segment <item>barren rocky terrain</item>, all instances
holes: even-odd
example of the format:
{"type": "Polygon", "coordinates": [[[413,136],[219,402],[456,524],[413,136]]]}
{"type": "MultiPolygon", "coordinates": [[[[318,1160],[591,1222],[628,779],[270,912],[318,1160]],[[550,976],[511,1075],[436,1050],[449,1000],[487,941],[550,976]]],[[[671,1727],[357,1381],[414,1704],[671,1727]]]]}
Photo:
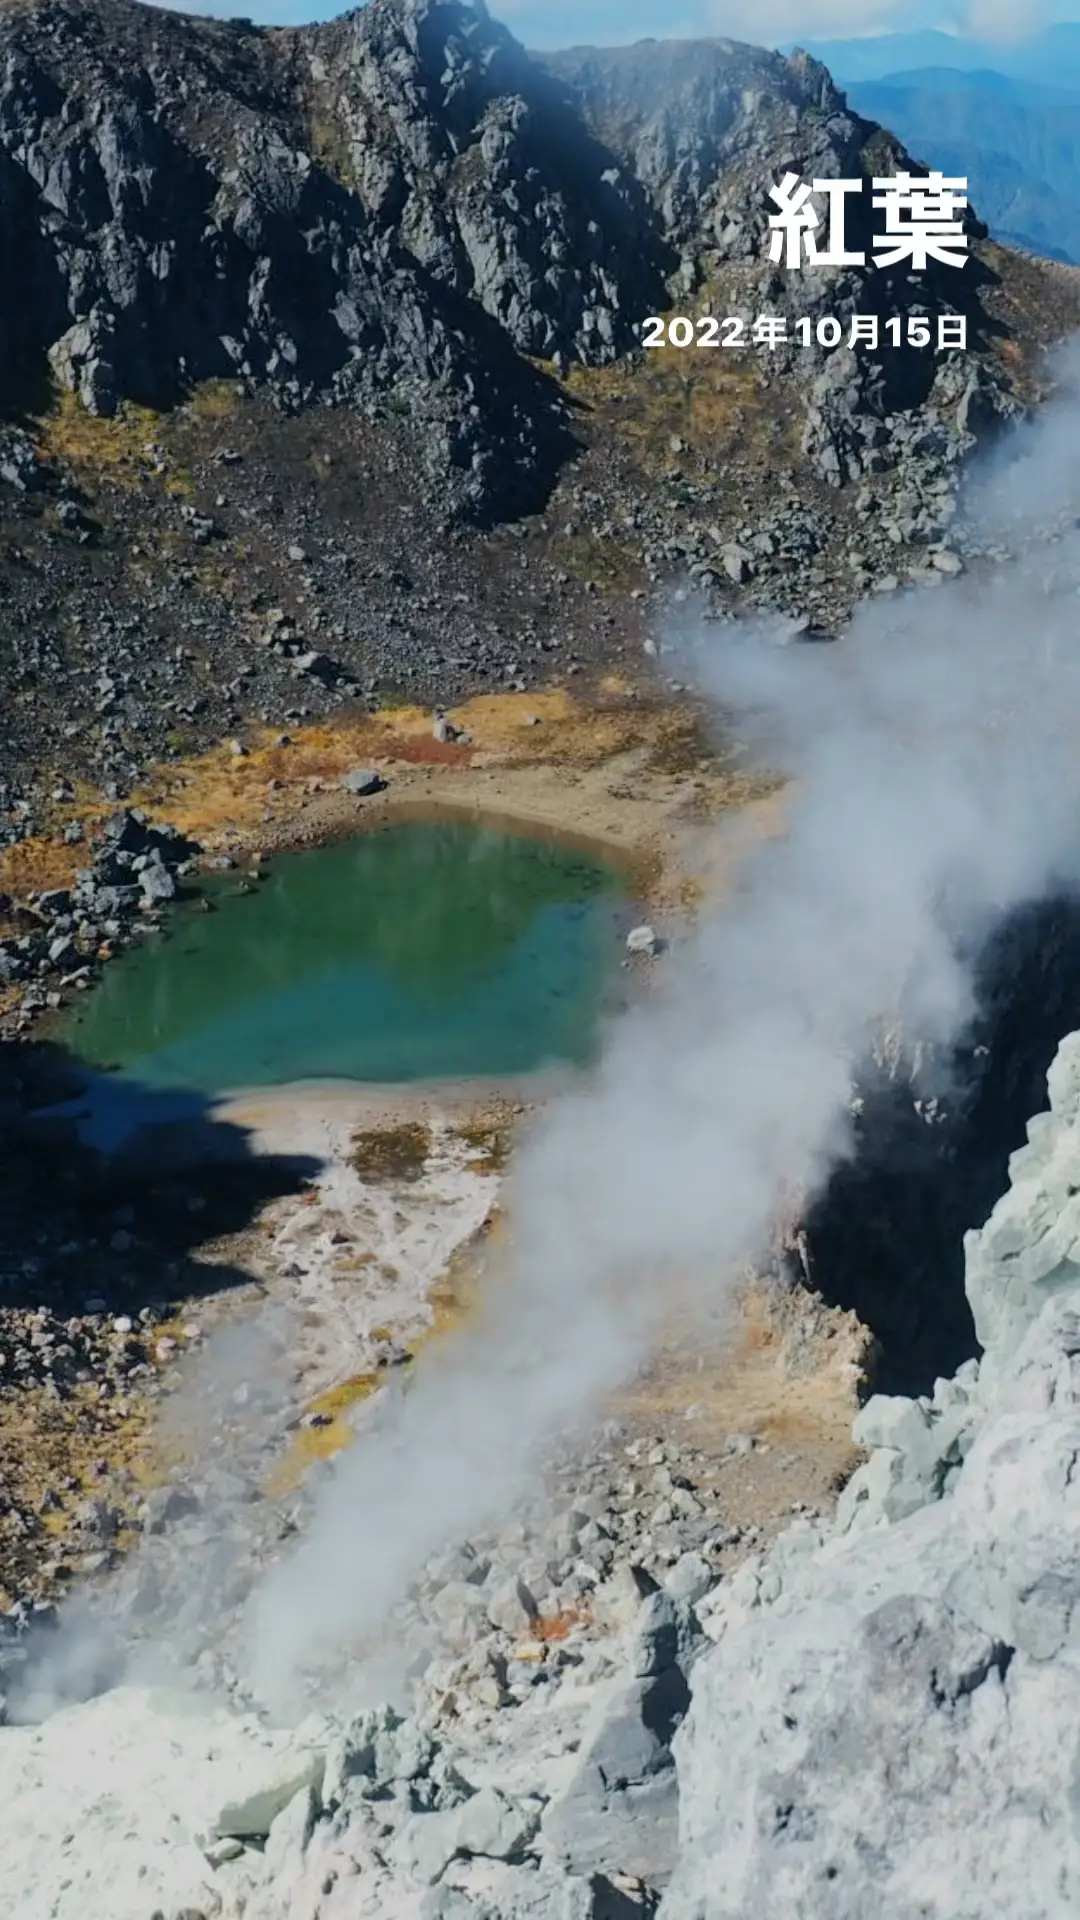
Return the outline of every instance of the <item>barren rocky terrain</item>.
{"type": "MultiPolygon", "coordinates": [[[[332,1499],[343,1464],[379,1447],[500,1296],[515,1245],[514,1168],[560,1084],[288,1090],[154,1109],[115,1153],[122,1114],[73,1075],[55,1017],[217,872],[254,892],[274,854],[422,816],[501,820],[602,853],[625,875],[624,932],[648,920],[612,991],[620,1008],[661,999],[701,905],[738,888],[741,855],[786,825],[782,782],[686,687],[679,640],[758,614],[788,643],[837,642],[860,600],[905,609],[1013,557],[967,512],[970,470],[1055,390],[1055,350],[1080,319],[1080,273],[992,244],[972,209],[968,268],[775,270],[766,251],[767,188],[784,172],[867,177],[913,165],[893,137],[858,117],[817,63],[719,40],[530,56],[477,0],[387,0],[318,26],[268,30],[111,0],[1,0],[0,15],[0,797],[0,1915],[51,1920],[745,1920],[767,1911],[813,1919],[1058,1920],[1077,1906],[1071,1767],[1076,1036],[1055,1059],[1047,1116],[1005,1174],[1062,1035],[1080,1024],[1077,914],[1067,901],[1014,915],[985,952],[953,1088],[927,1103],[892,1061],[853,1096],[851,1149],[813,1200],[790,1192],[782,1225],[711,1318],[672,1306],[623,1384],[535,1462],[530,1497],[416,1565],[387,1647],[358,1643],[336,1669],[314,1640],[287,1711],[247,1663],[251,1602],[332,1499]],[[649,313],[964,315],[968,350],[643,350],[649,313]]],[[[1070,501],[1039,530],[1048,547],[1076,522],[1070,501]]]]}
{"type": "MultiPolygon", "coordinates": [[[[778,1898],[796,1915],[855,1915],[880,1894],[900,1913],[1059,1915],[1072,1905],[1077,1867],[1071,1825],[1068,1719],[1076,1658],[1072,1645],[1075,1287],[1067,1193],[1076,1155],[1076,1036],[1062,1046],[1050,1074],[1051,1111],[1031,1123],[1029,1146],[1013,1157],[1011,1190],[966,1245],[968,1293],[985,1351],[920,1399],[875,1395],[857,1416],[854,1438],[870,1455],[845,1488],[835,1517],[801,1511],[770,1548],[746,1560],[757,1530],[729,1524],[728,1485],[695,1444],[629,1434],[618,1421],[554,1474],[546,1497],[492,1536],[478,1533],[427,1565],[396,1628],[416,1650],[408,1676],[393,1681],[395,1705],[337,1706],[284,1728],[232,1707],[130,1684],[4,1735],[5,1805],[18,1811],[4,1860],[6,1910],[68,1916],[96,1899],[104,1860],[117,1916],[157,1911],[303,1917],[368,1914],[500,1920],[513,1916],[744,1915],[778,1898]],[[1052,1765],[1035,1754],[1056,1714],[1065,1721],[1052,1765]],[[874,1836],[873,1851],[850,1845],[853,1825],[874,1836]]],[[[251,1545],[234,1469],[156,1502],[119,1612],[131,1654],[177,1568],[216,1541],[251,1545]]],[[[11,1631],[3,1660],[15,1701],[66,1669],[48,1660],[49,1623],[39,1618],[11,1631]]],[[[227,1555],[215,1585],[218,1624],[199,1666],[222,1680],[222,1613],[244,1593],[243,1565],[227,1555]]],[[[760,1437],[729,1435],[729,1457],[765,1450],[760,1437]]]]}
{"type": "Polygon", "coordinates": [[[808,269],[784,280],[764,257],[768,187],[786,165],[856,175],[906,164],[894,141],[851,113],[821,67],[722,41],[532,59],[480,8],[394,0],[313,29],[258,30],[107,0],[36,0],[2,10],[3,241],[11,271],[0,307],[8,397],[0,473],[0,644],[7,723],[0,744],[4,832],[16,836],[39,820],[57,783],[81,776],[123,798],[162,757],[176,759],[263,719],[282,728],[410,694],[443,705],[476,690],[536,685],[639,659],[673,592],[695,591],[717,615],[760,606],[830,635],[860,594],[939,579],[980,557],[961,530],[964,456],[1046,386],[1043,352],[1075,324],[1077,275],[972,237],[965,270],[808,269]],[[967,353],[640,349],[643,318],[688,306],[692,312],[965,312],[971,334],[967,353]]]}

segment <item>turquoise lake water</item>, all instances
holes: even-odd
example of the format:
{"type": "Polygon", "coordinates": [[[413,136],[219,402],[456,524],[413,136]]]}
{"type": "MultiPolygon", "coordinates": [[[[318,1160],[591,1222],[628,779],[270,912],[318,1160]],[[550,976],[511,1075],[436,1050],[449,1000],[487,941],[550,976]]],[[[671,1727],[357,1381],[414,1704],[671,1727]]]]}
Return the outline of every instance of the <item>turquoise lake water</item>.
{"type": "Polygon", "coordinates": [[[552,1064],[584,1065],[592,1054],[616,958],[620,878],[613,869],[568,846],[487,826],[441,821],[404,823],[314,850],[279,856],[245,895],[236,875],[214,876],[203,885],[215,911],[184,903],[173,912],[169,932],[117,957],[66,1019],[62,1038],[84,1063],[115,1069],[147,1086],[207,1092],[327,1077],[380,1082],[516,1074],[552,1064]]]}

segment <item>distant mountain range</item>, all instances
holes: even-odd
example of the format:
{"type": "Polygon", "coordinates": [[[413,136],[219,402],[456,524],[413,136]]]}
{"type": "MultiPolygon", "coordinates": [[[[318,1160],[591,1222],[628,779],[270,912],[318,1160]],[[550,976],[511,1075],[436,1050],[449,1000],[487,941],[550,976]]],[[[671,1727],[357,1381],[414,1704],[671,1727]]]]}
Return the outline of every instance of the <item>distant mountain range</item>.
{"type": "Polygon", "coordinates": [[[1080,23],[1060,23],[1018,43],[997,43],[971,40],[936,30],[893,33],[856,39],[839,39],[790,42],[783,50],[790,51],[798,44],[826,65],[840,83],[880,79],[927,68],[946,68],[966,72],[990,70],[1009,79],[1080,88],[1080,23]]]}
{"type": "Polygon", "coordinates": [[[1080,262],[1080,23],[1059,25],[1015,46],[993,46],[934,31],[890,34],[862,40],[813,42],[806,48],[826,64],[858,112],[889,127],[922,162],[968,178],[970,195],[998,239],[1065,261],[1080,262]]]}
{"type": "Polygon", "coordinates": [[[926,164],[969,178],[969,194],[997,238],[1066,261],[1080,262],[1080,90],[1014,80],[996,72],[929,68],[846,85],[849,102],[859,112],[889,127],[926,164]]]}

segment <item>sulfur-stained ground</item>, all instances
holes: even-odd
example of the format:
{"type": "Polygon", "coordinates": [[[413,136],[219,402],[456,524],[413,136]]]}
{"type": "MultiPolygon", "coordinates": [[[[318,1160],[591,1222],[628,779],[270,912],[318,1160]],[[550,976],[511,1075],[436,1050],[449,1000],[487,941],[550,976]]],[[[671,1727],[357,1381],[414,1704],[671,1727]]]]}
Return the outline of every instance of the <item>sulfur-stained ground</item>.
{"type": "MultiPolygon", "coordinates": [[[[289,1370],[281,1396],[278,1443],[268,1448],[267,1497],[283,1498],[313,1463],[350,1441],[349,1412],[433,1334],[466,1329],[471,1302],[497,1269],[501,1187],[518,1129],[553,1089],[538,1081],[523,1087],[268,1092],[224,1103],[219,1117],[268,1157],[300,1153],[322,1170],[225,1218],[182,1215],[181,1258],[168,1261],[168,1221],[160,1235],[160,1281],[152,1319],[117,1334],[140,1278],[96,1281],[109,1312],[89,1317],[100,1350],[131,1349],[120,1391],[89,1378],[59,1399],[38,1387],[0,1386],[0,1435],[10,1522],[0,1530],[0,1588],[54,1593],[90,1567],[104,1570],[133,1537],[129,1524],[148,1488],[197,1458],[198,1437],[168,1416],[223,1328],[257,1327],[268,1311],[289,1315],[289,1370]],[[85,1538],[79,1518],[93,1501],[115,1502],[117,1527],[105,1545],[85,1538]]],[[[419,813],[461,811],[579,840],[624,863],[633,893],[667,926],[717,888],[747,842],[782,829],[782,798],[769,775],[746,764],[735,741],[714,735],[697,707],[612,678],[582,698],[563,690],[481,696],[452,710],[462,740],[437,742],[430,713],[407,707],[281,734],[249,734],[245,754],[223,746],[154,775],[131,800],[241,863],[419,813]],[[378,769],[386,791],[362,800],[342,790],[341,775],[360,765],[378,769]]],[[[849,1432],[865,1342],[846,1318],[749,1293],[711,1345],[686,1328],[669,1328],[642,1373],[610,1409],[645,1437],[691,1440],[713,1453],[738,1525],[778,1525],[794,1504],[824,1505],[853,1463],[849,1432]],[[732,1453],[730,1434],[749,1435],[753,1447],[732,1453]]],[[[72,817],[91,825],[111,809],[83,790],[56,811],[52,833],[10,848],[0,866],[0,889],[19,899],[34,888],[62,883],[86,855],[59,837],[72,817]]],[[[174,1177],[197,1209],[202,1171],[181,1156],[174,1177]]],[[[104,1227],[95,1222],[95,1262],[121,1268],[104,1227]]],[[[57,1281],[50,1324],[62,1330],[65,1294],[57,1281]]]]}

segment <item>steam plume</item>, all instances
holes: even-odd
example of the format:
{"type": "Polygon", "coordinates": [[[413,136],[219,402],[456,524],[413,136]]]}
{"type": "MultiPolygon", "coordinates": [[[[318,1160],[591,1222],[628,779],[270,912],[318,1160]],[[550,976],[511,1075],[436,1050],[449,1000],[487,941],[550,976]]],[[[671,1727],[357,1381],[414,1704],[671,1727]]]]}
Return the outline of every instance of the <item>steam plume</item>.
{"type": "Polygon", "coordinates": [[[601,1066],[587,1086],[555,1105],[521,1157],[510,1195],[514,1248],[510,1269],[469,1338],[451,1352],[431,1350],[377,1431],[341,1459],[306,1539],[265,1581],[251,1622],[258,1683],[271,1694],[310,1656],[382,1627],[424,1556],[505,1508],[526,1481],[544,1442],[577,1422],[636,1365],[673,1293],[711,1313],[722,1306],[733,1272],[759,1249],[787,1192],[815,1189],[847,1146],[852,1078],[882,1020],[939,1043],[957,1034],[973,1011],[969,961],[994,920],[1011,907],[1076,879],[1080,865],[1080,538],[1071,522],[1046,545],[1047,522],[1075,502],[1080,409],[1072,393],[1017,449],[1022,464],[991,474],[978,513],[1025,556],[994,574],[863,607],[841,646],[775,646],[768,630],[707,627],[685,636],[702,690],[741,715],[743,731],[790,778],[787,831],[752,854],[735,893],[707,910],[694,934],[670,954],[659,990],[612,1031],[601,1066]]]}

